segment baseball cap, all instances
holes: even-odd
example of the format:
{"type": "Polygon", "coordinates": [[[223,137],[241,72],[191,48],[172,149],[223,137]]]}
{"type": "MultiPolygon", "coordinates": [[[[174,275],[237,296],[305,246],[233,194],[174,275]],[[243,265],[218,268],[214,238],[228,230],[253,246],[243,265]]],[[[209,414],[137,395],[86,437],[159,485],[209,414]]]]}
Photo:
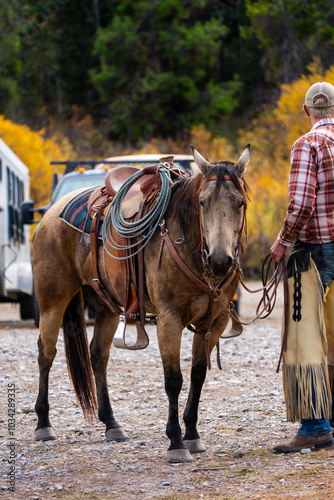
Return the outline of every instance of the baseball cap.
{"type": "Polygon", "coordinates": [[[334,106],[334,86],[328,82],[324,82],[320,81],[312,85],[307,92],[305,96],[305,105],[308,107],[312,107],[323,108],[327,107],[334,106]],[[323,96],[327,97],[327,103],[320,106],[314,106],[314,102],[317,96],[323,96]]]}

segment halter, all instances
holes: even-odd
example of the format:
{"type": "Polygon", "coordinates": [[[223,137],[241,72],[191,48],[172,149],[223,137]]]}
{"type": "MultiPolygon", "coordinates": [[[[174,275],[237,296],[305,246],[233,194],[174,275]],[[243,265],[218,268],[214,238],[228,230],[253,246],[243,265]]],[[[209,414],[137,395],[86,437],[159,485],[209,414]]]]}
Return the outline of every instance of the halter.
{"type": "MultiPolygon", "coordinates": [[[[239,257],[241,242],[241,238],[243,230],[245,230],[246,238],[247,242],[247,229],[246,210],[245,206],[243,217],[242,225],[239,234],[238,240],[235,246],[235,250],[232,266],[232,270],[237,270],[239,267],[239,257]]],[[[205,247],[206,243],[203,234],[203,230],[202,225],[200,220],[200,233],[201,241],[200,246],[201,250],[202,262],[206,272],[214,277],[211,269],[207,264],[208,253],[205,247]]],[[[204,179],[204,183],[214,180],[217,180],[217,175],[213,175],[204,179]]],[[[244,192],[244,181],[238,177],[238,180],[244,192]]],[[[231,175],[225,174],[223,178],[225,180],[232,180],[231,175]]]]}

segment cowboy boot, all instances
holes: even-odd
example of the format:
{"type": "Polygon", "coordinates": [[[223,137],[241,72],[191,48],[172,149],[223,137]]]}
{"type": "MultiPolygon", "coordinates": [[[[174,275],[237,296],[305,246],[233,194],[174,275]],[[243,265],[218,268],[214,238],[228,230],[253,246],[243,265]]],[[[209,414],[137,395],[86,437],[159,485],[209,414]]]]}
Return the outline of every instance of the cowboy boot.
{"type": "Polygon", "coordinates": [[[297,452],[307,448],[323,449],[324,448],[334,448],[334,441],[332,433],[320,436],[305,436],[297,433],[291,440],[282,442],[276,445],[272,450],[273,452],[284,453],[297,452]]]}

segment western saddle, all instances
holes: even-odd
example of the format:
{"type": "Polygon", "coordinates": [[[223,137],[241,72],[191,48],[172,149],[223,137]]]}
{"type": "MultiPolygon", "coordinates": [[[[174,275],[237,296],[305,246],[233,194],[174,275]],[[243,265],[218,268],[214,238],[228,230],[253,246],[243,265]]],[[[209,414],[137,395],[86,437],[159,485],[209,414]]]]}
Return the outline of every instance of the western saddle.
{"type": "MultiPolygon", "coordinates": [[[[90,196],[88,202],[88,213],[92,220],[90,235],[91,247],[91,254],[94,274],[93,285],[96,292],[108,306],[113,313],[118,315],[120,319],[118,328],[115,334],[113,342],[115,347],[134,350],[147,348],[149,340],[144,327],[145,318],[144,301],[144,271],[143,252],[139,252],[137,256],[128,258],[124,250],[117,250],[118,258],[123,258],[120,263],[125,293],[122,308],[103,285],[100,275],[98,263],[99,231],[109,206],[119,189],[130,176],[138,172],[139,168],[132,166],[121,166],[111,169],[106,176],[105,185],[95,189],[90,196]],[[126,341],[125,331],[128,323],[135,324],[137,331],[137,340],[130,346],[126,341]]],[[[152,208],[158,196],[161,182],[157,173],[158,165],[142,168],[146,175],[139,178],[131,187],[125,195],[122,205],[122,215],[124,219],[131,221],[139,220],[152,208]]],[[[173,157],[160,158],[160,164],[167,164],[173,180],[181,176],[188,175],[173,167],[173,157]]],[[[120,246],[124,244],[124,238],[116,234],[112,235],[120,246]]],[[[107,277],[108,270],[105,273],[107,277]]]]}

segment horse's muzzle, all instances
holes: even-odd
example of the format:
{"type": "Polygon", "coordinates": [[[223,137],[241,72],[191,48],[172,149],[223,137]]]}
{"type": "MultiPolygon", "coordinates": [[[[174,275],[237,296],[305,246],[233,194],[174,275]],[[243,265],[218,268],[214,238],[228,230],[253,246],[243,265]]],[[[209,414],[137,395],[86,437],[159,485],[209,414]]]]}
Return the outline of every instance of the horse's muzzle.
{"type": "Polygon", "coordinates": [[[207,257],[207,262],[214,275],[219,276],[225,276],[231,269],[233,262],[233,258],[230,256],[220,257],[222,256],[216,257],[212,255],[210,253],[207,257]]]}

